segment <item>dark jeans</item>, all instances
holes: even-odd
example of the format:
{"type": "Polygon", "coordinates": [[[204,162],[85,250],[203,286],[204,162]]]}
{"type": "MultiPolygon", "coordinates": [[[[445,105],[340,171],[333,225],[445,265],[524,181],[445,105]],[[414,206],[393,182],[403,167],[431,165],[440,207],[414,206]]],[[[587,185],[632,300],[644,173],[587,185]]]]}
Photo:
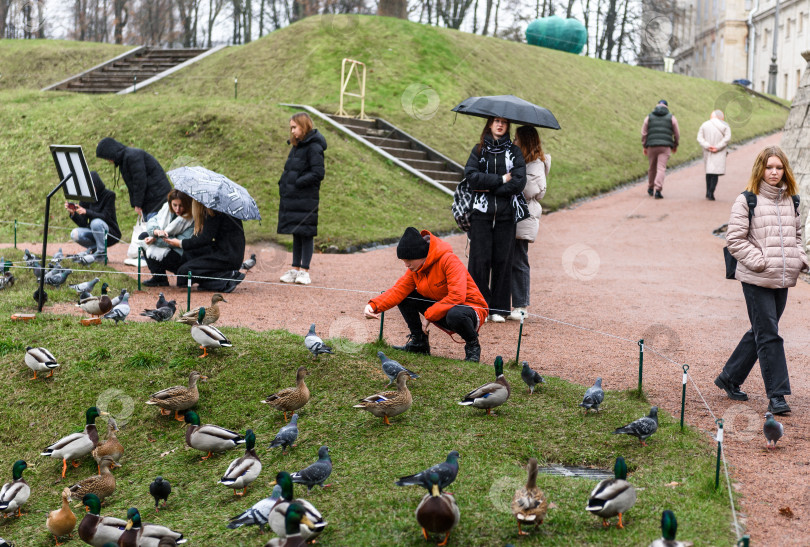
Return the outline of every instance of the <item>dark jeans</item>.
{"type": "Polygon", "coordinates": [[[474,215],[471,219],[471,225],[469,233],[470,243],[470,252],[468,264],[469,272],[488,304],[490,314],[508,315],[511,311],[511,292],[512,256],[516,231],[516,225],[512,216],[508,215],[503,220],[499,219],[493,223],[492,217],[478,217],[474,215]]]}
{"type": "Polygon", "coordinates": [[[714,193],[716,189],[719,179],[719,175],[715,174],[706,174],[707,197],[714,197],[714,193]]]}
{"type": "MultiPolygon", "coordinates": [[[[232,285],[231,281],[239,280],[239,269],[224,269],[230,266],[223,260],[219,260],[209,255],[208,255],[184,261],[177,269],[177,287],[186,287],[188,282],[188,273],[191,272],[192,276],[192,284],[196,283],[201,290],[214,291],[225,291],[232,285]],[[217,279],[203,279],[208,277],[217,279]]],[[[184,256],[189,253],[185,252],[184,256]]]]}
{"type": "Polygon", "coordinates": [[[310,236],[304,236],[293,234],[293,252],[292,267],[297,268],[309,269],[314,249],[314,237],[310,236]]]}
{"type": "MultiPolygon", "coordinates": [[[[472,307],[465,305],[456,305],[449,310],[445,317],[434,323],[445,329],[458,334],[467,342],[477,340],[478,336],[476,329],[478,318],[477,314],[472,307]]],[[[412,335],[418,335],[422,333],[422,326],[420,315],[437,302],[422,295],[415,290],[398,305],[398,307],[412,335]]]]}
{"type": "Polygon", "coordinates": [[[528,255],[528,251],[529,241],[524,239],[515,239],[514,249],[512,261],[511,283],[512,305],[513,308],[524,308],[529,306],[530,302],[530,267],[528,255]]]}
{"type": "Polygon", "coordinates": [[[174,273],[176,273],[183,262],[183,257],[172,249],[162,260],[153,259],[146,256],[146,262],[149,269],[152,274],[165,275],[167,271],[174,273]]]}
{"type": "Polygon", "coordinates": [[[742,287],[752,328],[745,333],[723,369],[732,383],[739,385],[743,384],[758,358],[767,395],[769,398],[791,394],[783,340],[778,333],[778,322],[785,308],[788,292],[788,288],[778,289],[765,288],[742,282],[742,287]]]}

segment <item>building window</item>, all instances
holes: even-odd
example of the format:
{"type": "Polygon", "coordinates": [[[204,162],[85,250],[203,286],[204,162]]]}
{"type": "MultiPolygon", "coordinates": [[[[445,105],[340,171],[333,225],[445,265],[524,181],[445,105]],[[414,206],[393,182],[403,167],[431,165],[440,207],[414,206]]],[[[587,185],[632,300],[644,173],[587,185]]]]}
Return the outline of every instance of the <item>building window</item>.
{"type": "Polygon", "coordinates": [[[706,53],[707,49],[705,44],[704,43],[702,50],[702,61],[706,62],[706,53]]]}
{"type": "Polygon", "coordinates": [[[804,25],[804,20],[805,14],[802,12],[800,12],[799,15],[797,22],[798,23],[797,34],[802,34],[804,25]]]}
{"type": "Polygon", "coordinates": [[[799,69],[797,69],[796,74],[796,87],[797,89],[800,87],[801,77],[801,70],[799,69]]]}
{"type": "Polygon", "coordinates": [[[763,50],[767,50],[767,44],[769,43],[769,39],[770,29],[765,28],[763,32],[762,48],[763,50]]]}
{"type": "Polygon", "coordinates": [[[714,59],[715,57],[715,53],[716,49],[714,40],[711,44],[711,58],[714,59]]]}
{"type": "Polygon", "coordinates": [[[761,80],[761,92],[764,93],[765,93],[765,81],[763,80],[761,80]]]}
{"type": "Polygon", "coordinates": [[[784,93],[783,98],[787,99],[788,97],[788,80],[789,76],[786,72],[784,75],[784,93]]]}
{"type": "Polygon", "coordinates": [[[791,18],[787,18],[784,28],[784,39],[786,40],[790,37],[792,22],[791,18]]]}

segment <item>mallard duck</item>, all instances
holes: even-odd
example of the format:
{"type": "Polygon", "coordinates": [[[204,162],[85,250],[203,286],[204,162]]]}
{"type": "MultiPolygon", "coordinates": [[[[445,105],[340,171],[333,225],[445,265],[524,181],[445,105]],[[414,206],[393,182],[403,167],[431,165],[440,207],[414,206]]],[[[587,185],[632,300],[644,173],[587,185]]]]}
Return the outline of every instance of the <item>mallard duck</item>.
{"type": "Polygon", "coordinates": [[[118,440],[115,432],[119,430],[116,422],[112,416],[109,416],[108,422],[106,439],[98,444],[95,449],[93,449],[91,453],[98,465],[98,473],[101,474],[101,460],[106,456],[111,457],[114,462],[116,467],[119,466],[119,461],[124,452],[124,448],[118,440]]]}
{"type": "Polygon", "coordinates": [[[297,369],[296,382],[296,387],[286,388],[276,393],[269,396],[261,402],[267,404],[276,409],[283,412],[285,421],[287,421],[287,412],[294,412],[306,405],[310,398],[310,393],[305,383],[305,377],[309,374],[305,366],[301,366],[297,369]]]}
{"type": "Polygon", "coordinates": [[[200,306],[187,312],[177,319],[177,322],[193,325],[198,323],[204,325],[210,325],[216,322],[220,316],[220,311],[218,305],[219,302],[227,302],[221,294],[217,293],[212,294],[211,305],[207,307],[200,306]],[[204,310],[203,320],[199,319],[199,311],[204,310]]]}
{"type": "Polygon", "coordinates": [[[306,510],[302,505],[292,502],[287,509],[285,517],[285,537],[281,538],[274,538],[265,544],[265,547],[304,547],[308,544],[301,534],[302,527],[309,528],[314,525],[307,515],[306,510]]]}
{"type": "Polygon", "coordinates": [[[79,538],[86,543],[95,547],[102,547],[108,543],[117,544],[119,538],[122,534],[127,524],[127,521],[112,517],[104,517],[100,516],[101,503],[98,497],[94,494],[86,494],[82,499],[82,503],[87,511],[83,518],[79,524],[78,531],[79,538]]]}
{"type": "Polygon", "coordinates": [[[269,516],[275,505],[281,501],[281,486],[277,484],[273,487],[270,497],[261,500],[252,506],[251,508],[236,516],[231,518],[227,526],[231,530],[246,525],[259,525],[260,533],[264,533],[264,527],[268,522],[269,516]]]}
{"type": "Polygon", "coordinates": [[[24,460],[17,460],[13,465],[12,472],[13,478],[11,482],[5,483],[0,491],[0,511],[6,516],[13,514],[16,509],[17,516],[21,516],[21,506],[26,503],[30,495],[30,488],[22,476],[23,471],[28,467],[24,460]]]}
{"type": "Polygon", "coordinates": [[[191,328],[191,334],[193,339],[200,344],[200,348],[204,350],[204,353],[197,357],[207,357],[207,348],[233,347],[231,343],[224,334],[215,327],[203,324],[206,312],[204,308],[200,307],[198,313],[198,320],[191,328]]]}
{"type": "Polygon", "coordinates": [[[97,407],[90,407],[86,412],[86,425],[83,432],[79,433],[74,433],[62,438],[55,443],[47,447],[41,454],[41,455],[63,460],[62,478],[65,478],[65,474],[67,467],[67,459],[75,460],[71,464],[77,468],[79,464],[77,459],[91,453],[93,449],[97,446],[99,439],[98,432],[95,425],[95,419],[101,415],[106,415],[106,412],[102,413],[97,407]]]}
{"type": "Polygon", "coordinates": [[[416,509],[415,514],[417,521],[421,527],[424,538],[428,541],[428,532],[438,534],[445,534],[444,540],[437,546],[444,546],[448,543],[450,532],[458,523],[460,519],[460,511],[454,497],[450,494],[441,492],[439,485],[439,476],[435,472],[428,475],[428,483],[430,487],[429,493],[425,494],[416,509]]]}
{"type": "Polygon", "coordinates": [[[406,385],[409,375],[407,371],[403,370],[397,374],[397,391],[380,392],[360,400],[360,404],[354,405],[355,408],[360,408],[369,412],[377,417],[383,417],[385,425],[391,425],[388,417],[393,417],[403,413],[411,407],[412,403],[412,396],[406,385]]]}
{"type": "Polygon", "coordinates": [[[210,458],[213,452],[223,452],[245,443],[244,438],[236,432],[228,430],[219,426],[210,424],[200,425],[199,417],[194,411],[188,410],[185,414],[184,420],[188,424],[185,437],[187,446],[208,453],[203,458],[204,460],[210,458]]]}
{"type": "Polygon", "coordinates": [[[691,542],[676,541],[677,525],[677,521],[673,512],[669,510],[665,510],[662,514],[661,522],[662,538],[657,539],[652,542],[649,547],[692,547],[693,543],[691,542]]]}
{"type": "Polygon", "coordinates": [[[71,501],[70,490],[66,487],[61,494],[62,504],[60,509],[49,512],[46,521],[46,526],[50,532],[54,537],[56,545],[62,545],[58,540],[59,537],[66,536],[70,536],[76,525],[77,520],[75,515],[70,507],[69,502],[71,501]]]}
{"type": "Polygon", "coordinates": [[[50,371],[46,378],[53,376],[54,369],[60,366],[54,356],[44,347],[39,347],[35,348],[31,346],[26,347],[25,361],[26,365],[34,372],[34,377],[29,379],[34,381],[37,377],[37,372],[41,372],[50,371]]]}
{"type": "Polygon", "coordinates": [[[163,507],[165,508],[168,496],[171,494],[172,488],[170,483],[161,476],[157,476],[155,480],[150,484],[149,489],[150,494],[155,500],[155,511],[159,512],[159,501],[163,499],[163,507]]]}
{"type": "Polygon", "coordinates": [[[318,451],[318,460],[304,469],[290,475],[293,482],[306,485],[309,493],[313,486],[318,485],[324,487],[325,480],[331,475],[332,469],[332,463],[327,446],[321,446],[318,451]]]}
{"type": "Polygon", "coordinates": [[[106,282],[102,284],[101,291],[101,295],[98,297],[85,293],[85,297],[80,299],[79,303],[77,306],[86,312],[95,317],[103,316],[110,312],[114,306],[107,293],[108,285],[106,282]]]}
{"type": "Polygon", "coordinates": [[[188,386],[177,385],[151,394],[149,399],[145,404],[154,405],[160,407],[162,415],[171,415],[171,411],[175,410],[175,419],[179,421],[184,421],[184,415],[179,411],[184,411],[196,405],[199,399],[199,394],[197,386],[197,380],[207,380],[207,376],[202,376],[198,371],[192,371],[189,376],[188,386]]]}
{"type": "Polygon", "coordinates": [[[527,532],[522,531],[521,524],[534,524],[535,530],[542,523],[546,516],[548,508],[548,502],[544,493],[536,486],[536,482],[538,471],[538,461],[534,458],[530,458],[527,467],[528,476],[525,486],[517,490],[512,498],[511,509],[513,514],[517,520],[518,525],[519,535],[528,535],[527,532]]]}
{"type": "Polygon", "coordinates": [[[320,512],[307,500],[300,498],[293,499],[293,483],[290,475],[286,471],[282,471],[277,474],[276,479],[271,485],[281,485],[282,500],[273,507],[268,518],[268,522],[272,530],[281,538],[286,538],[286,513],[291,503],[296,503],[302,506],[311,524],[300,526],[301,537],[306,541],[315,540],[328,524],[323,518],[320,512]]]}
{"type": "Polygon", "coordinates": [[[178,544],[186,543],[187,539],[183,537],[183,534],[164,526],[148,523],[142,523],[138,509],[133,507],[128,509],[127,514],[127,521],[125,525],[125,530],[119,538],[118,543],[118,547],[158,547],[161,539],[168,536],[173,539],[178,544]]]}
{"type": "Polygon", "coordinates": [[[603,526],[609,526],[608,519],[618,514],[618,528],[623,528],[622,515],[633,506],[636,500],[636,490],[627,480],[627,467],[624,459],[620,455],[616,460],[614,467],[615,479],[606,479],[599,482],[590,495],[586,510],[603,518],[603,526]]]}
{"type": "Polygon", "coordinates": [[[103,456],[99,465],[101,470],[100,474],[88,477],[69,487],[72,497],[78,498],[90,493],[94,494],[102,501],[114,493],[116,486],[116,482],[111,470],[116,464],[111,456],[103,456]]]}
{"type": "Polygon", "coordinates": [[[262,464],[254,450],[256,437],[252,429],[247,429],[244,439],[245,441],[245,454],[241,457],[233,460],[218,483],[234,489],[234,495],[244,495],[247,486],[255,480],[261,472],[262,464]],[[238,492],[239,487],[243,489],[242,493],[238,492]]]}
{"type": "Polygon", "coordinates": [[[487,415],[496,415],[490,410],[505,403],[509,398],[511,391],[511,386],[505,378],[503,374],[503,361],[501,356],[497,356],[494,363],[495,372],[496,378],[495,382],[485,384],[465,395],[464,397],[458,404],[466,406],[470,406],[486,409],[487,415]]]}

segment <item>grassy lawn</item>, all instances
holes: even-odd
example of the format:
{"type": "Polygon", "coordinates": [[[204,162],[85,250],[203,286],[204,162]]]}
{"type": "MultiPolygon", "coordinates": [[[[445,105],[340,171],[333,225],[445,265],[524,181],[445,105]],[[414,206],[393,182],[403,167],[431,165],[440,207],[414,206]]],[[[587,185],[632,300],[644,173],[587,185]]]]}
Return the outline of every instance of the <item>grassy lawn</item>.
{"type": "MultiPolygon", "coordinates": [[[[314,361],[303,346],[303,333],[272,332],[258,333],[242,328],[222,328],[234,345],[202,360],[186,326],[176,324],[130,323],[80,327],[78,318],[44,314],[31,322],[11,322],[10,314],[33,306],[34,279],[30,273],[17,271],[18,283],[0,292],[0,366],[6,410],[0,428],[0,477],[9,481],[14,460],[25,459],[32,468],[24,474],[33,491],[22,518],[2,519],[0,535],[21,545],[53,545],[44,525],[45,512],[58,508],[60,489],[97,472],[90,457],[60,481],[61,463],[38,455],[45,446],[83,427],[86,408],[105,404],[124,426],[118,435],[126,450],[121,469],[116,470],[117,490],[102,506],[102,514],[123,517],[128,507],[138,506],[145,522],[159,522],[184,532],[194,545],[258,545],[264,542],[255,529],[226,530],[227,520],[269,494],[269,485],[278,470],[295,471],[315,461],[318,447],[328,444],[334,464],[329,488],[308,493],[298,485],[295,492],[315,504],[330,523],[321,537],[323,545],[425,545],[412,513],[423,493],[418,487],[397,488],[393,481],[443,460],[451,449],[461,452],[459,476],[451,487],[461,509],[461,523],[451,536],[451,545],[487,546],[518,542],[517,529],[507,506],[515,489],[525,480],[524,464],[533,455],[544,465],[553,463],[611,468],[617,454],[627,460],[630,480],[639,490],[637,505],[625,515],[626,529],[602,529],[601,520],[583,510],[595,481],[541,475],[537,482],[555,506],[537,534],[519,541],[521,545],[643,545],[660,536],[660,511],[672,508],[679,520],[679,538],[716,546],[733,542],[727,492],[713,490],[715,448],[705,435],[688,428],[681,434],[676,417],[660,413],[660,428],[644,448],[632,437],[609,434],[613,429],[646,414],[650,406],[631,392],[607,392],[601,414],[584,415],[578,405],[585,388],[551,377],[535,396],[528,397],[516,366],[508,364],[505,373],[513,388],[511,397],[494,418],[456,404],[467,391],[494,378],[492,365],[399,353],[387,347],[331,340],[337,354],[314,361]],[[201,452],[185,448],[182,426],[143,403],[151,392],[185,381],[193,369],[211,378],[200,385],[201,397],[196,409],[203,421],[237,430],[254,429],[264,470],[242,499],[216,482],[239,449],[201,462],[201,452]],[[351,406],[360,398],[382,389],[386,380],[375,354],[379,348],[422,376],[408,383],[414,397],[413,407],[386,427],[381,420],[351,406]],[[302,363],[308,367],[312,400],[300,412],[298,444],[285,456],[267,447],[284,418],[258,402],[276,390],[294,385],[295,371],[302,363]],[[27,345],[48,347],[61,363],[52,379],[32,381],[22,358],[27,345]],[[156,515],[147,485],[159,474],[173,483],[168,508],[156,515]]],[[[48,291],[52,301],[69,302],[76,296],[67,288],[48,291]]],[[[5,257],[19,260],[21,253],[8,249],[5,257]]],[[[97,421],[103,438],[106,422],[97,421]]]]}

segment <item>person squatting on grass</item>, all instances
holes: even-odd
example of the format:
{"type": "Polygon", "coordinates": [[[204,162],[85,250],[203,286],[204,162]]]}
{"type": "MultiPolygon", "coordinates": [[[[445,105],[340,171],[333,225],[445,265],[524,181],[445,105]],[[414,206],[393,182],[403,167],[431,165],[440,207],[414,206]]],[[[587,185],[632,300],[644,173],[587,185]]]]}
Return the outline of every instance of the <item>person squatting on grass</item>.
{"type": "Polygon", "coordinates": [[[503,118],[489,117],[482,132],[480,140],[473,148],[466,164],[464,174],[474,195],[469,231],[470,249],[468,265],[470,275],[483,295],[489,308],[490,322],[503,322],[510,311],[511,291],[512,256],[516,237],[516,212],[513,203],[515,197],[523,191],[526,181],[526,170],[522,151],[509,139],[510,122],[503,118]]]}
{"type": "Polygon", "coordinates": [[[791,393],[783,340],[778,333],[778,323],[786,305],[789,287],[795,286],[800,271],[808,271],[808,259],[801,241],[801,222],[792,198],[798,191],[787,157],[778,146],[770,146],[761,151],[755,161],[746,191],[756,194],[756,205],[749,222],[749,207],[746,195],[740,194],[733,204],[726,237],[729,251],[738,260],[735,276],[741,283],[751,327],[743,336],[714,383],[733,400],[748,400],[741,387],[758,359],[769,403],[768,410],[774,414],[784,414],[791,411],[784,397],[791,393]]]}
{"type": "Polygon", "coordinates": [[[146,227],[146,231],[142,234],[147,266],[152,274],[151,278],[143,282],[143,286],[152,287],[170,286],[168,279],[165,275],[167,271],[176,273],[183,261],[183,247],[171,247],[165,240],[170,239],[184,240],[193,235],[194,221],[192,214],[192,198],[186,194],[176,189],[172,189],[168,194],[166,202],[156,215],[149,220],[146,227]]]}
{"type": "Polygon", "coordinates": [[[528,246],[535,241],[538,233],[542,210],[539,200],[543,198],[546,192],[546,178],[550,170],[551,156],[543,152],[542,145],[538,132],[533,126],[522,126],[516,130],[514,143],[521,149],[526,165],[526,183],[522,193],[527,201],[529,216],[517,223],[512,262],[511,282],[512,312],[506,319],[519,321],[526,316],[526,309],[530,303],[530,266],[528,256],[528,246]]]}
{"type": "Polygon", "coordinates": [[[313,128],[312,120],[307,113],[300,112],[293,115],[290,120],[290,139],[287,144],[292,144],[283,172],[278,183],[280,195],[277,234],[293,234],[293,249],[292,268],[280,277],[280,281],[284,283],[311,284],[309,270],[314,248],[314,238],[317,234],[319,199],[319,189],[325,175],[324,154],[327,144],[323,135],[313,128]]]}
{"type": "Polygon", "coordinates": [[[397,245],[397,257],[402,260],[407,270],[389,290],[369,301],[363,313],[367,319],[379,319],[379,313],[398,306],[410,332],[405,346],[392,346],[396,349],[416,353],[430,354],[428,331],[431,322],[451,335],[457,332],[465,342],[465,360],[479,362],[481,349],[478,338],[478,330],[487,317],[487,306],[486,301],[460,259],[454,254],[451,245],[425,230],[419,232],[416,228],[408,227],[397,245]]]}
{"type": "Polygon", "coordinates": [[[97,171],[91,171],[91,177],[96,193],[97,201],[93,203],[81,201],[78,205],[67,202],[63,205],[68,210],[71,220],[79,227],[72,230],[70,236],[71,240],[86,248],[97,256],[103,256],[105,248],[105,233],[110,236],[106,243],[108,247],[119,241],[121,234],[117,221],[115,202],[116,196],[114,192],[106,188],[97,171]]]}

